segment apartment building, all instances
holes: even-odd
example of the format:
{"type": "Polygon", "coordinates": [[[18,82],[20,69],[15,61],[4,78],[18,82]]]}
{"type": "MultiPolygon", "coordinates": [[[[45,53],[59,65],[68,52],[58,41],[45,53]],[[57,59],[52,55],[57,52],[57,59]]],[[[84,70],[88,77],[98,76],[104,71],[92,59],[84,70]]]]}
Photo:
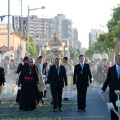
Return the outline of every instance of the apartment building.
{"type": "Polygon", "coordinates": [[[72,36],[73,46],[71,46],[75,49],[77,49],[78,44],[77,46],[78,42],[78,32],[77,28],[73,28],[72,31],[72,36]]]}
{"type": "MultiPolygon", "coordinates": [[[[47,38],[47,33],[49,36],[50,32],[49,33],[48,29],[50,26],[51,22],[49,18],[38,18],[37,16],[33,15],[31,17],[30,15],[29,28],[29,32],[30,36],[32,36],[35,43],[37,44],[38,42],[43,40],[47,38]]],[[[27,17],[22,17],[22,24],[21,27],[23,36],[24,35],[26,35],[28,31],[28,21],[27,17]]]]}
{"type": "Polygon", "coordinates": [[[53,34],[53,32],[56,32],[57,33],[59,38],[61,39],[62,37],[63,32],[62,34],[62,29],[63,25],[62,27],[62,21],[67,18],[66,17],[64,14],[57,14],[57,16],[53,17],[52,23],[51,27],[54,29],[51,29],[53,34]]]}
{"type": "Polygon", "coordinates": [[[98,37],[99,37],[100,33],[101,34],[105,32],[100,29],[91,29],[91,32],[89,34],[89,47],[96,42],[98,37]]]}
{"type": "Polygon", "coordinates": [[[81,50],[82,46],[82,44],[78,39],[77,44],[77,49],[81,50]]]}
{"type": "MultiPolygon", "coordinates": [[[[49,40],[53,38],[55,32],[56,32],[59,39],[69,39],[67,40],[71,41],[71,46],[75,48],[76,48],[78,37],[78,33],[77,29],[72,30],[72,20],[70,19],[66,19],[66,16],[63,14],[57,14],[55,17],[51,18],[38,18],[38,17],[34,15],[30,16],[30,20],[29,24],[30,28],[29,30],[30,36],[32,36],[36,44],[40,41],[40,42],[44,40],[49,40]]],[[[20,23],[22,23],[21,27],[22,33],[23,35],[27,35],[28,31],[27,29],[28,27],[28,23],[27,25],[28,18],[26,17],[22,17],[22,22],[20,23]]]]}
{"type": "Polygon", "coordinates": [[[62,37],[63,39],[67,38],[67,39],[71,40],[72,36],[72,20],[68,19],[64,19],[63,21],[62,19],[62,37]]]}

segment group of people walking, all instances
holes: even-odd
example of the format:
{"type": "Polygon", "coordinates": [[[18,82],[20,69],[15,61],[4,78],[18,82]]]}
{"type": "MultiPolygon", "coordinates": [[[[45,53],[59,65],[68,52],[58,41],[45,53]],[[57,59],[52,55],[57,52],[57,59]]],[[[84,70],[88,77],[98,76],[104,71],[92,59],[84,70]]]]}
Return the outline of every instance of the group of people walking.
{"type": "MultiPolygon", "coordinates": [[[[79,58],[79,62],[78,64],[74,66],[70,63],[68,62],[68,58],[63,56],[63,60],[62,63],[60,58],[55,58],[55,60],[53,64],[52,65],[47,63],[48,62],[43,63],[43,57],[41,56],[40,55],[36,61],[33,58],[25,57],[22,63],[20,63],[16,72],[17,77],[18,91],[16,99],[16,101],[19,105],[19,109],[22,110],[27,111],[36,109],[36,106],[41,100],[43,103],[46,98],[47,88],[49,88],[50,87],[52,99],[53,108],[53,112],[60,111],[62,111],[62,99],[67,100],[70,98],[73,90],[77,90],[77,105],[78,109],[77,112],[85,112],[86,110],[86,99],[87,89],[89,85],[93,86],[92,76],[90,66],[88,63],[85,63],[85,59],[84,55],[80,55],[79,58]]],[[[99,92],[99,94],[102,94],[106,89],[109,84],[109,90],[110,102],[112,102],[115,107],[116,110],[118,110],[115,103],[117,99],[117,97],[114,91],[116,90],[120,90],[120,80],[119,82],[120,76],[120,55],[116,55],[115,59],[116,63],[114,66],[109,68],[108,71],[106,80],[103,85],[103,86],[99,92]]],[[[1,66],[0,69],[0,99],[1,101],[1,97],[2,85],[5,85],[5,74],[4,70],[1,66]]],[[[116,114],[112,111],[111,112],[111,120],[118,120],[118,118],[116,114]]]]}
{"type": "MultiPolygon", "coordinates": [[[[78,112],[81,111],[86,111],[86,96],[87,88],[89,84],[89,82],[92,83],[92,77],[89,65],[84,63],[85,57],[82,55],[79,56],[80,63],[74,67],[69,61],[68,63],[68,58],[64,56],[62,62],[60,58],[55,58],[54,64],[50,65],[46,62],[43,63],[43,57],[41,56],[40,55],[36,61],[33,58],[25,57],[22,63],[20,63],[17,69],[16,74],[17,80],[18,90],[16,98],[16,101],[19,105],[19,109],[24,111],[33,110],[35,109],[37,104],[38,104],[41,100],[43,104],[46,97],[47,88],[50,87],[52,99],[53,109],[54,112],[58,111],[56,110],[62,111],[62,99],[67,100],[72,96],[72,92],[75,88],[77,91],[78,112]]],[[[0,79],[2,81],[1,86],[5,84],[5,75],[4,70],[1,66],[1,69],[3,69],[3,72],[1,72],[2,77],[0,79]]]]}

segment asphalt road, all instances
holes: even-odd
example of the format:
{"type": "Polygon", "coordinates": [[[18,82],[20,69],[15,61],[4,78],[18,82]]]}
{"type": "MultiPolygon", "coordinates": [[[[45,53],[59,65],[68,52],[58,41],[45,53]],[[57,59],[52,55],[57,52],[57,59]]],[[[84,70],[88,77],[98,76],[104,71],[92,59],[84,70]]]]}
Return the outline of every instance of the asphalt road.
{"type": "Polygon", "coordinates": [[[0,120],[29,120],[27,119],[32,120],[110,120],[110,116],[108,111],[106,103],[108,102],[108,94],[106,93],[103,94],[105,101],[98,95],[98,91],[96,90],[89,90],[87,94],[87,103],[86,112],[77,112],[77,104],[76,95],[76,91],[74,91],[73,97],[66,101],[63,100],[63,105],[62,110],[64,111],[60,112],[53,112],[52,110],[52,106],[50,105],[51,99],[50,91],[48,90],[47,96],[47,100],[45,101],[44,105],[41,104],[37,106],[36,110],[32,111],[24,112],[26,111],[21,111],[20,112],[19,107],[15,102],[15,95],[9,95],[3,94],[2,102],[0,112],[0,120]],[[9,98],[6,97],[9,96],[9,98]]]}

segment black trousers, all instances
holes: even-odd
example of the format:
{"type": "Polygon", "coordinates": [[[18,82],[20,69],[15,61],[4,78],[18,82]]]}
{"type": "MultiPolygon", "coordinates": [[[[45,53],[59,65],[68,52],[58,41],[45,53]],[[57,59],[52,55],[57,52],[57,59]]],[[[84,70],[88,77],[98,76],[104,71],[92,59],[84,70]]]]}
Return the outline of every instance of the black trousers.
{"type": "MultiPolygon", "coordinates": [[[[43,97],[46,98],[46,96],[47,90],[44,90],[44,92],[43,97]]],[[[45,86],[47,84],[45,81],[45,86]]]]}
{"type": "Polygon", "coordinates": [[[16,98],[16,102],[19,103],[20,103],[21,91],[22,90],[18,90],[16,98]]]}
{"type": "Polygon", "coordinates": [[[62,86],[61,88],[58,84],[57,86],[51,86],[51,90],[53,101],[53,108],[56,109],[58,108],[56,107],[61,108],[62,106],[62,86]]]}
{"type": "MultiPolygon", "coordinates": [[[[116,105],[117,95],[114,97],[109,96],[110,100],[110,102],[112,102],[116,111],[118,111],[118,109],[116,105]]],[[[111,116],[111,120],[118,120],[118,116],[112,111],[110,112],[111,116]]]]}
{"type": "Polygon", "coordinates": [[[86,105],[86,99],[87,87],[83,86],[77,86],[77,97],[78,109],[85,109],[86,105]]]}
{"type": "Polygon", "coordinates": [[[43,101],[42,96],[43,98],[43,92],[38,90],[37,93],[37,102],[40,103],[38,102],[43,101]]]}

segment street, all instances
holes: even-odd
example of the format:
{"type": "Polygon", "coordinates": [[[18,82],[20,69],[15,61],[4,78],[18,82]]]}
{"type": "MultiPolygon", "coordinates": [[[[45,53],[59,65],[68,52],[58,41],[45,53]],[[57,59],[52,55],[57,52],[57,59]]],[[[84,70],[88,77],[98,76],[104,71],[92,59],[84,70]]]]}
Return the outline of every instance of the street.
{"type": "MultiPolygon", "coordinates": [[[[20,112],[19,107],[15,102],[15,95],[11,98],[3,98],[1,107],[0,112],[0,119],[9,120],[7,119],[16,120],[28,120],[26,119],[33,120],[110,120],[110,117],[109,112],[108,112],[106,103],[108,102],[108,94],[106,93],[103,94],[103,96],[105,99],[105,101],[103,101],[101,97],[98,94],[97,90],[94,90],[90,91],[89,89],[87,96],[87,103],[86,112],[77,112],[76,92],[76,90],[74,93],[72,98],[67,101],[64,101],[63,99],[63,106],[62,108],[63,112],[53,112],[52,110],[52,106],[50,105],[51,99],[50,93],[48,90],[47,96],[48,94],[47,100],[46,100],[44,105],[38,105],[36,110],[32,111],[21,111],[20,112]]],[[[5,97],[4,94],[3,97],[5,97]]]]}

